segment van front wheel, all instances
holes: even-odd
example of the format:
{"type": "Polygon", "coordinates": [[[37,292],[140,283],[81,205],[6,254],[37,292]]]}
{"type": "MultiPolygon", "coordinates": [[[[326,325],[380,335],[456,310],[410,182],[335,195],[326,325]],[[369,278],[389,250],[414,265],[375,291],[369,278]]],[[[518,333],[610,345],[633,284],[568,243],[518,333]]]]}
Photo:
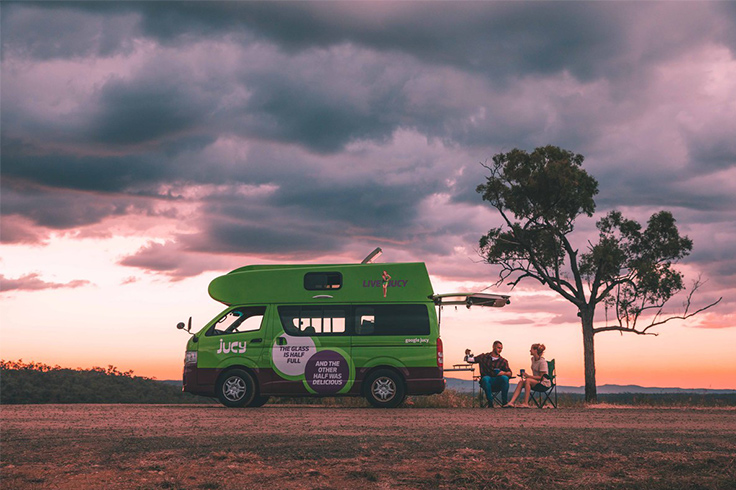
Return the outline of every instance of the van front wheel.
{"type": "Polygon", "coordinates": [[[243,407],[249,405],[253,400],[255,396],[255,383],[252,376],[248,372],[238,369],[234,369],[225,373],[220,379],[217,385],[217,395],[220,402],[224,405],[230,407],[243,407]]]}
{"type": "Polygon", "coordinates": [[[374,406],[380,408],[394,408],[401,404],[404,400],[406,395],[403,380],[399,375],[392,371],[384,369],[376,371],[369,376],[366,381],[366,399],[374,406]]]}

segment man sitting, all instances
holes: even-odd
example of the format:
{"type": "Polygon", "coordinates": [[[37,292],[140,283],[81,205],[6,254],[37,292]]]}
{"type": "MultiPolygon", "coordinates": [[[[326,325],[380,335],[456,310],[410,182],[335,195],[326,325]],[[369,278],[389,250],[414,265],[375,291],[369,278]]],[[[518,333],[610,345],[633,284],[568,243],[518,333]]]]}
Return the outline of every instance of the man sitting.
{"type": "Polygon", "coordinates": [[[496,340],[493,344],[493,350],[489,353],[485,353],[474,356],[468,348],[465,352],[465,361],[469,363],[478,363],[480,367],[480,384],[485,392],[488,401],[489,407],[493,407],[493,392],[501,392],[502,406],[507,403],[509,387],[509,378],[513,374],[506,359],[500,356],[504,345],[500,341],[496,340]]]}

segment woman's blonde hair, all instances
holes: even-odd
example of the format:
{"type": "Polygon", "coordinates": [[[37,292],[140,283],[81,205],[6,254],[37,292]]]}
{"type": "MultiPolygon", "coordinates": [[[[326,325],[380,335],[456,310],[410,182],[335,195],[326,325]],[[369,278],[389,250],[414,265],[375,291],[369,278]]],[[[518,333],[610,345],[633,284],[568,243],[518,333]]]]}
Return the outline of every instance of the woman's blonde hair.
{"type": "Polygon", "coordinates": [[[537,355],[542,356],[546,348],[544,344],[538,343],[534,343],[536,344],[532,344],[531,348],[535,350],[539,354],[537,355]]]}

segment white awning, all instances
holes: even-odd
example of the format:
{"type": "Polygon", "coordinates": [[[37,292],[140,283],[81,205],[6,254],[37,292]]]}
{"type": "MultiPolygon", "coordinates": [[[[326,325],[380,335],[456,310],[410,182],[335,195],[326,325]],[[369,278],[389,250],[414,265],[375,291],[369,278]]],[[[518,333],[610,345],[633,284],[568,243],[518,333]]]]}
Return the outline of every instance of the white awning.
{"type": "Polygon", "coordinates": [[[437,306],[454,305],[463,305],[469,308],[473,306],[498,307],[502,307],[510,303],[510,296],[505,295],[482,293],[448,293],[431,296],[437,306]]]}

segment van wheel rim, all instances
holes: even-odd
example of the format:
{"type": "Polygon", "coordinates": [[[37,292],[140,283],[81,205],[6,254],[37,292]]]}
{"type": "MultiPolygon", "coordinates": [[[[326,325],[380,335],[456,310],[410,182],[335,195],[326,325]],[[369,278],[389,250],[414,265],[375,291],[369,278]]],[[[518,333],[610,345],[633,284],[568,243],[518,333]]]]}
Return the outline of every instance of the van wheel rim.
{"type": "Polygon", "coordinates": [[[230,401],[238,401],[243,398],[246,392],[246,386],[245,382],[242,378],[238,377],[233,377],[226,380],[223,386],[223,393],[226,399],[230,401]]]}
{"type": "Polygon", "coordinates": [[[372,391],[375,398],[382,401],[389,401],[395,396],[396,392],[396,385],[394,381],[390,378],[386,377],[377,378],[373,384],[372,391]]]}

